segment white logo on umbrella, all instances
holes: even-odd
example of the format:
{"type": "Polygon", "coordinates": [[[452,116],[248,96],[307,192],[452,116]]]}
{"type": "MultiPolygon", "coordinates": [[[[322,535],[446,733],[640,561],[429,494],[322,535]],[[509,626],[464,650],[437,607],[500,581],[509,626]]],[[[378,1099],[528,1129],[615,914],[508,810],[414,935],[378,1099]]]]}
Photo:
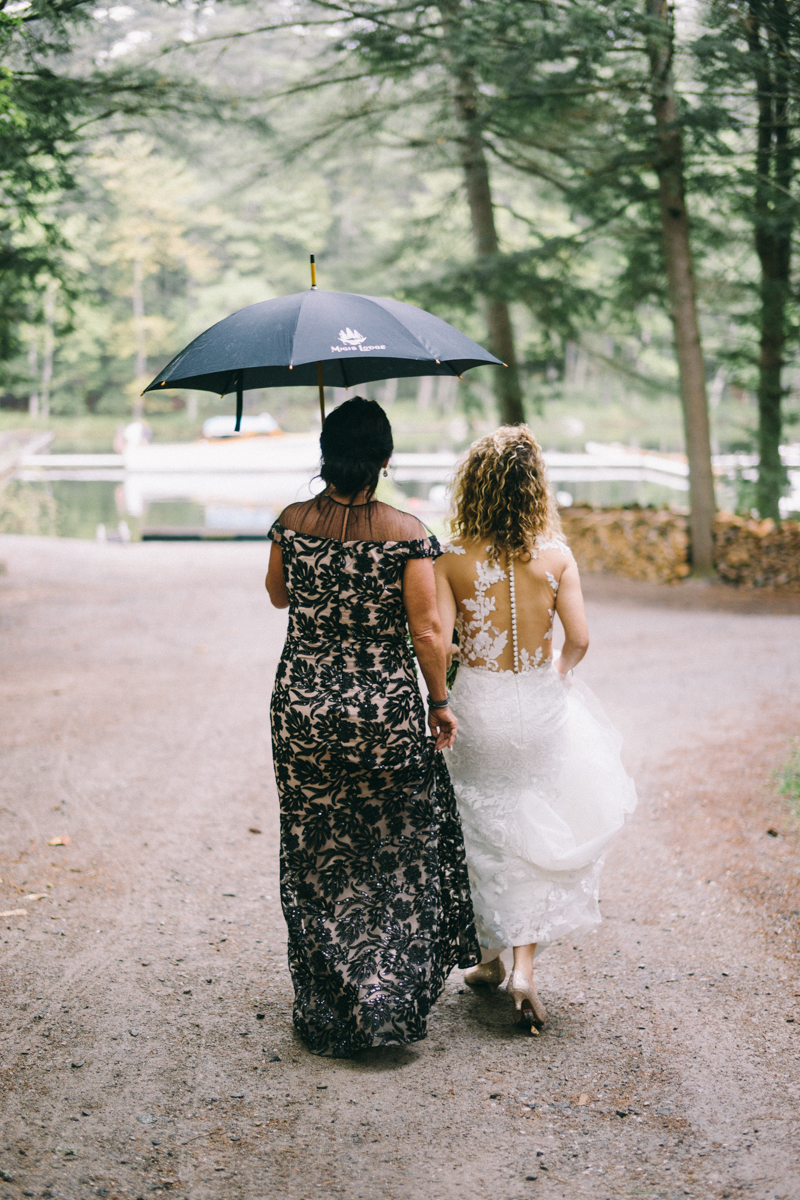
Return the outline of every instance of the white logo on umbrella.
{"type": "Polygon", "coordinates": [[[366,340],[365,336],[360,334],[357,330],[347,327],[343,330],[340,330],[339,336],[339,340],[346,345],[351,346],[358,346],[366,340]]]}

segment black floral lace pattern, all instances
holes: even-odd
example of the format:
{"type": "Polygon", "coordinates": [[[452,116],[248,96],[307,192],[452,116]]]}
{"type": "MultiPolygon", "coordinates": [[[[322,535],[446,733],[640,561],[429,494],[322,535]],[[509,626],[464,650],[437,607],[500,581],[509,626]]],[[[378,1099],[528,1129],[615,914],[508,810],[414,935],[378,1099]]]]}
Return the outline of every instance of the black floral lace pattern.
{"type": "Polygon", "coordinates": [[[295,990],[294,1022],[312,1052],[344,1058],[363,1048],[417,1041],[426,1036],[426,1018],[453,966],[467,967],[479,959],[461,827],[443,754],[433,751],[408,643],[402,595],[403,568],[409,558],[436,557],[440,552],[435,539],[387,542],[342,542],[289,530],[276,523],[269,534],[281,547],[290,606],[288,634],[276,678],[271,707],[273,754],[281,808],[281,899],[289,933],[289,962],[295,990]]]}

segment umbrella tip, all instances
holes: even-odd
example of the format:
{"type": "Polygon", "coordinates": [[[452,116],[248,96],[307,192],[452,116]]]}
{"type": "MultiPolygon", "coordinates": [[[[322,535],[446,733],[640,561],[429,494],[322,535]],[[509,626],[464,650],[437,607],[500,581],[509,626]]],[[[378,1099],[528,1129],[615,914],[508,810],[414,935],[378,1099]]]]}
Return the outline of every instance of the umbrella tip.
{"type": "Polygon", "coordinates": [[[311,253],[310,258],[310,265],[311,277],[312,291],[317,289],[315,255],[311,253]]]}

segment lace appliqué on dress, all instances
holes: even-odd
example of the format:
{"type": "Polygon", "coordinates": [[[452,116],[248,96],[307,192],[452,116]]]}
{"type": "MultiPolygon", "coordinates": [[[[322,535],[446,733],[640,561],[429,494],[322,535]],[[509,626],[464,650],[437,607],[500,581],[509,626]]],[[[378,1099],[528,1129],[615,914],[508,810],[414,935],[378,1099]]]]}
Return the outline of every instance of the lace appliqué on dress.
{"type": "Polygon", "coordinates": [[[545,574],[549,584],[554,594],[554,601],[553,608],[548,610],[550,621],[549,629],[543,636],[543,641],[552,640],[553,634],[553,629],[555,614],[555,605],[559,588],[559,583],[551,573],[546,570],[545,574]]]}
{"type": "Polygon", "coordinates": [[[459,617],[460,657],[462,664],[474,663],[476,659],[483,659],[487,670],[499,671],[497,660],[508,643],[508,632],[499,630],[490,623],[489,617],[496,609],[495,597],[487,598],[486,590],[507,578],[506,572],[497,564],[477,562],[478,577],[475,583],[476,600],[463,600],[463,607],[475,615],[469,620],[459,617]]]}
{"type": "Polygon", "coordinates": [[[531,550],[531,559],[537,559],[541,552],[551,549],[556,549],[561,553],[562,557],[567,557],[568,551],[568,545],[565,538],[560,535],[548,538],[540,534],[535,540],[534,546],[531,550]]]}
{"type": "MultiPolygon", "coordinates": [[[[486,597],[487,589],[508,578],[511,590],[512,621],[515,673],[530,671],[548,665],[551,660],[544,657],[544,650],[541,645],[531,654],[528,650],[517,646],[515,593],[512,562],[509,576],[498,564],[477,562],[478,577],[475,582],[475,600],[463,600],[463,607],[475,615],[469,620],[459,614],[457,621],[460,649],[459,658],[462,663],[474,665],[476,660],[481,659],[485,664],[484,669],[495,672],[500,670],[497,660],[508,643],[508,631],[500,631],[488,618],[496,609],[495,598],[486,597]]],[[[552,640],[559,583],[551,572],[545,572],[554,597],[553,607],[548,609],[549,627],[543,636],[543,641],[552,640]]],[[[446,546],[443,553],[466,553],[461,547],[446,546]]],[[[556,543],[548,543],[543,548],[548,548],[556,543]]]]}

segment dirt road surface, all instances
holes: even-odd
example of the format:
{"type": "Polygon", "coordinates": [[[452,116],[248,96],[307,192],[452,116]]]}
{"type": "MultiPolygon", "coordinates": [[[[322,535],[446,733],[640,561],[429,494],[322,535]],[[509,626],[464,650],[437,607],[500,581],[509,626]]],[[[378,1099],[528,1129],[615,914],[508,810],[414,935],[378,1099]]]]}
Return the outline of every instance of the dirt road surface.
{"type": "Polygon", "coordinates": [[[286,617],[269,608],[263,588],[265,545],[113,545],[7,537],[0,539],[0,599],[2,722],[0,729],[0,910],[2,969],[0,1199],[177,1196],[200,1200],[308,1200],[325,1195],[353,1200],[610,1200],[617,1197],[800,1198],[800,836],[771,778],[800,729],[800,605],[690,585],[673,589],[589,581],[592,648],[581,671],[626,737],[626,760],[640,787],[641,805],[609,853],[603,884],[604,926],[582,944],[560,943],[537,961],[538,981],[550,1021],[539,1039],[513,1031],[506,994],[474,996],[456,971],[434,1013],[427,1042],[343,1061],[312,1058],[292,1032],[284,927],[278,901],[276,796],[269,756],[268,703],[286,617]]]}

